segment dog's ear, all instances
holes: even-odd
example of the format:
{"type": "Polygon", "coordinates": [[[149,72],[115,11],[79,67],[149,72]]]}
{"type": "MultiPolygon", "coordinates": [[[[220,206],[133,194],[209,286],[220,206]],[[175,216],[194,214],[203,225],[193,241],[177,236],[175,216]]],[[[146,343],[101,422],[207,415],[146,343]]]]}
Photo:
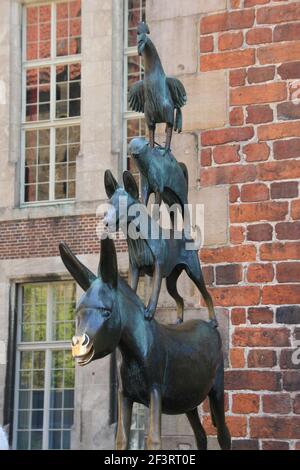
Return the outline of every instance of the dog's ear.
{"type": "Polygon", "coordinates": [[[139,200],[139,190],[136,182],[132,174],[128,171],[124,171],[123,176],[123,181],[125,190],[133,197],[133,199],[139,200]]]}
{"type": "Polygon", "coordinates": [[[105,173],[104,181],[106,193],[109,199],[112,197],[116,190],[117,189],[119,188],[119,184],[118,183],[114,177],[110,170],[106,170],[105,173]]]}

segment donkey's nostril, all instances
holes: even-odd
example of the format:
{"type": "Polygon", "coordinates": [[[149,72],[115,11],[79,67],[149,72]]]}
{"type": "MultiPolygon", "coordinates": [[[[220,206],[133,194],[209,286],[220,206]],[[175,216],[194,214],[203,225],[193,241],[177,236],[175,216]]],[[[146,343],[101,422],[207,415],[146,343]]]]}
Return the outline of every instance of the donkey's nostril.
{"type": "Polygon", "coordinates": [[[84,339],[82,343],[82,346],[86,346],[88,345],[90,341],[88,335],[85,334],[84,337],[84,339]]]}
{"type": "Polygon", "coordinates": [[[79,341],[77,336],[73,336],[72,339],[72,345],[75,346],[78,344],[78,340],[79,341]]]}

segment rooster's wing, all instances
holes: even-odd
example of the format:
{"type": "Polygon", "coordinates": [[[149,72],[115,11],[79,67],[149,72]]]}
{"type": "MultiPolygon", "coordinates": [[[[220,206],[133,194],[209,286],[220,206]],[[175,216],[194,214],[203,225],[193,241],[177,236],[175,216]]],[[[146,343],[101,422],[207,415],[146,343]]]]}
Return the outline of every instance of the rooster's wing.
{"type": "Polygon", "coordinates": [[[128,95],[128,99],[130,107],[133,111],[138,112],[144,112],[145,97],[144,92],[144,83],[143,81],[139,81],[135,83],[134,83],[130,89],[128,95]]]}
{"type": "Polygon", "coordinates": [[[185,89],[182,83],[177,79],[173,77],[167,77],[166,79],[171,95],[175,108],[179,108],[183,107],[186,103],[187,101],[187,97],[185,89]]]}

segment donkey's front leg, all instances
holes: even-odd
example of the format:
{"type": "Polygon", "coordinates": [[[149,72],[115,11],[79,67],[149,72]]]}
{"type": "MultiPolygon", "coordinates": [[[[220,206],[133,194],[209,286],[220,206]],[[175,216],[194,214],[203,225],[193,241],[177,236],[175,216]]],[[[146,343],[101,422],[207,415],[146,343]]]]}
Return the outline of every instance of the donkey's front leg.
{"type": "Polygon", "coordinates": [[[161,392],[156,388],[151,391],[149,412],[150,422],[149,434],[147,440],[147,450],[159,450],[162,448],[161,435],[161,392]]]}
{"type": "Polygon", "coordinates": [[[153,317],[155,313],[158,301],[162,280],[162,269],[159,263],[156,261],[155,263],[152,284],[152,291],[150,299],[147,307],[145,311],[145,318],[149,320],[151,320],[153,317]]]}
{"type": "Polygon", "coordinates": [[[133,402],[128,398],[124,396],[122,391],[118,390],[118,416],[117,431],[115,445],[115,450],[128,450],[131,421],[132,415],[132,410],[133,402]]]}

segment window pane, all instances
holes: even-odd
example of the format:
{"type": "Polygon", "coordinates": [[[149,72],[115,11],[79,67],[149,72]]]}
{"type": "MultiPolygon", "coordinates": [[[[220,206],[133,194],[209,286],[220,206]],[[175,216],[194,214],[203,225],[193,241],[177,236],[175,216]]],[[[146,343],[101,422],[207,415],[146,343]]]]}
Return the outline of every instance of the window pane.
{"type": "Polygon", "coordinates": [[[56,29],[56,56],[63,56],[81,54],[81,0],[74,0],[74,1],[59,3],[56,7],[56,16],[57,20],[56,29]]]}
{"type": "MultiPolygon", "coordinates": [[[[69,126],[71,127],[60,128],[56,129],[56,154],[55,177],[55,199],[71,198],[75,198],[76,159],[80,149],[79,143],[74,146],[73,142],[80,142],[80,126],[69,126]]],[[[57,334],[61,334],[58,328],[57,330],[57,334]]]]}
{"type": "Polygon", "coordinates": [[[56,118],[61,119],[80,116],[81,81],[81,65],[78,63],[68,65],[60,65],[56,67],[56,118]]]}
{"type": "Polygon", "coordinates": [[[38,7],[26,7],[26,38],[27,42],[26,55],[26,60],[33,60],[37,59],[50,58],[51,52],[51,4],[38,7]]]}

